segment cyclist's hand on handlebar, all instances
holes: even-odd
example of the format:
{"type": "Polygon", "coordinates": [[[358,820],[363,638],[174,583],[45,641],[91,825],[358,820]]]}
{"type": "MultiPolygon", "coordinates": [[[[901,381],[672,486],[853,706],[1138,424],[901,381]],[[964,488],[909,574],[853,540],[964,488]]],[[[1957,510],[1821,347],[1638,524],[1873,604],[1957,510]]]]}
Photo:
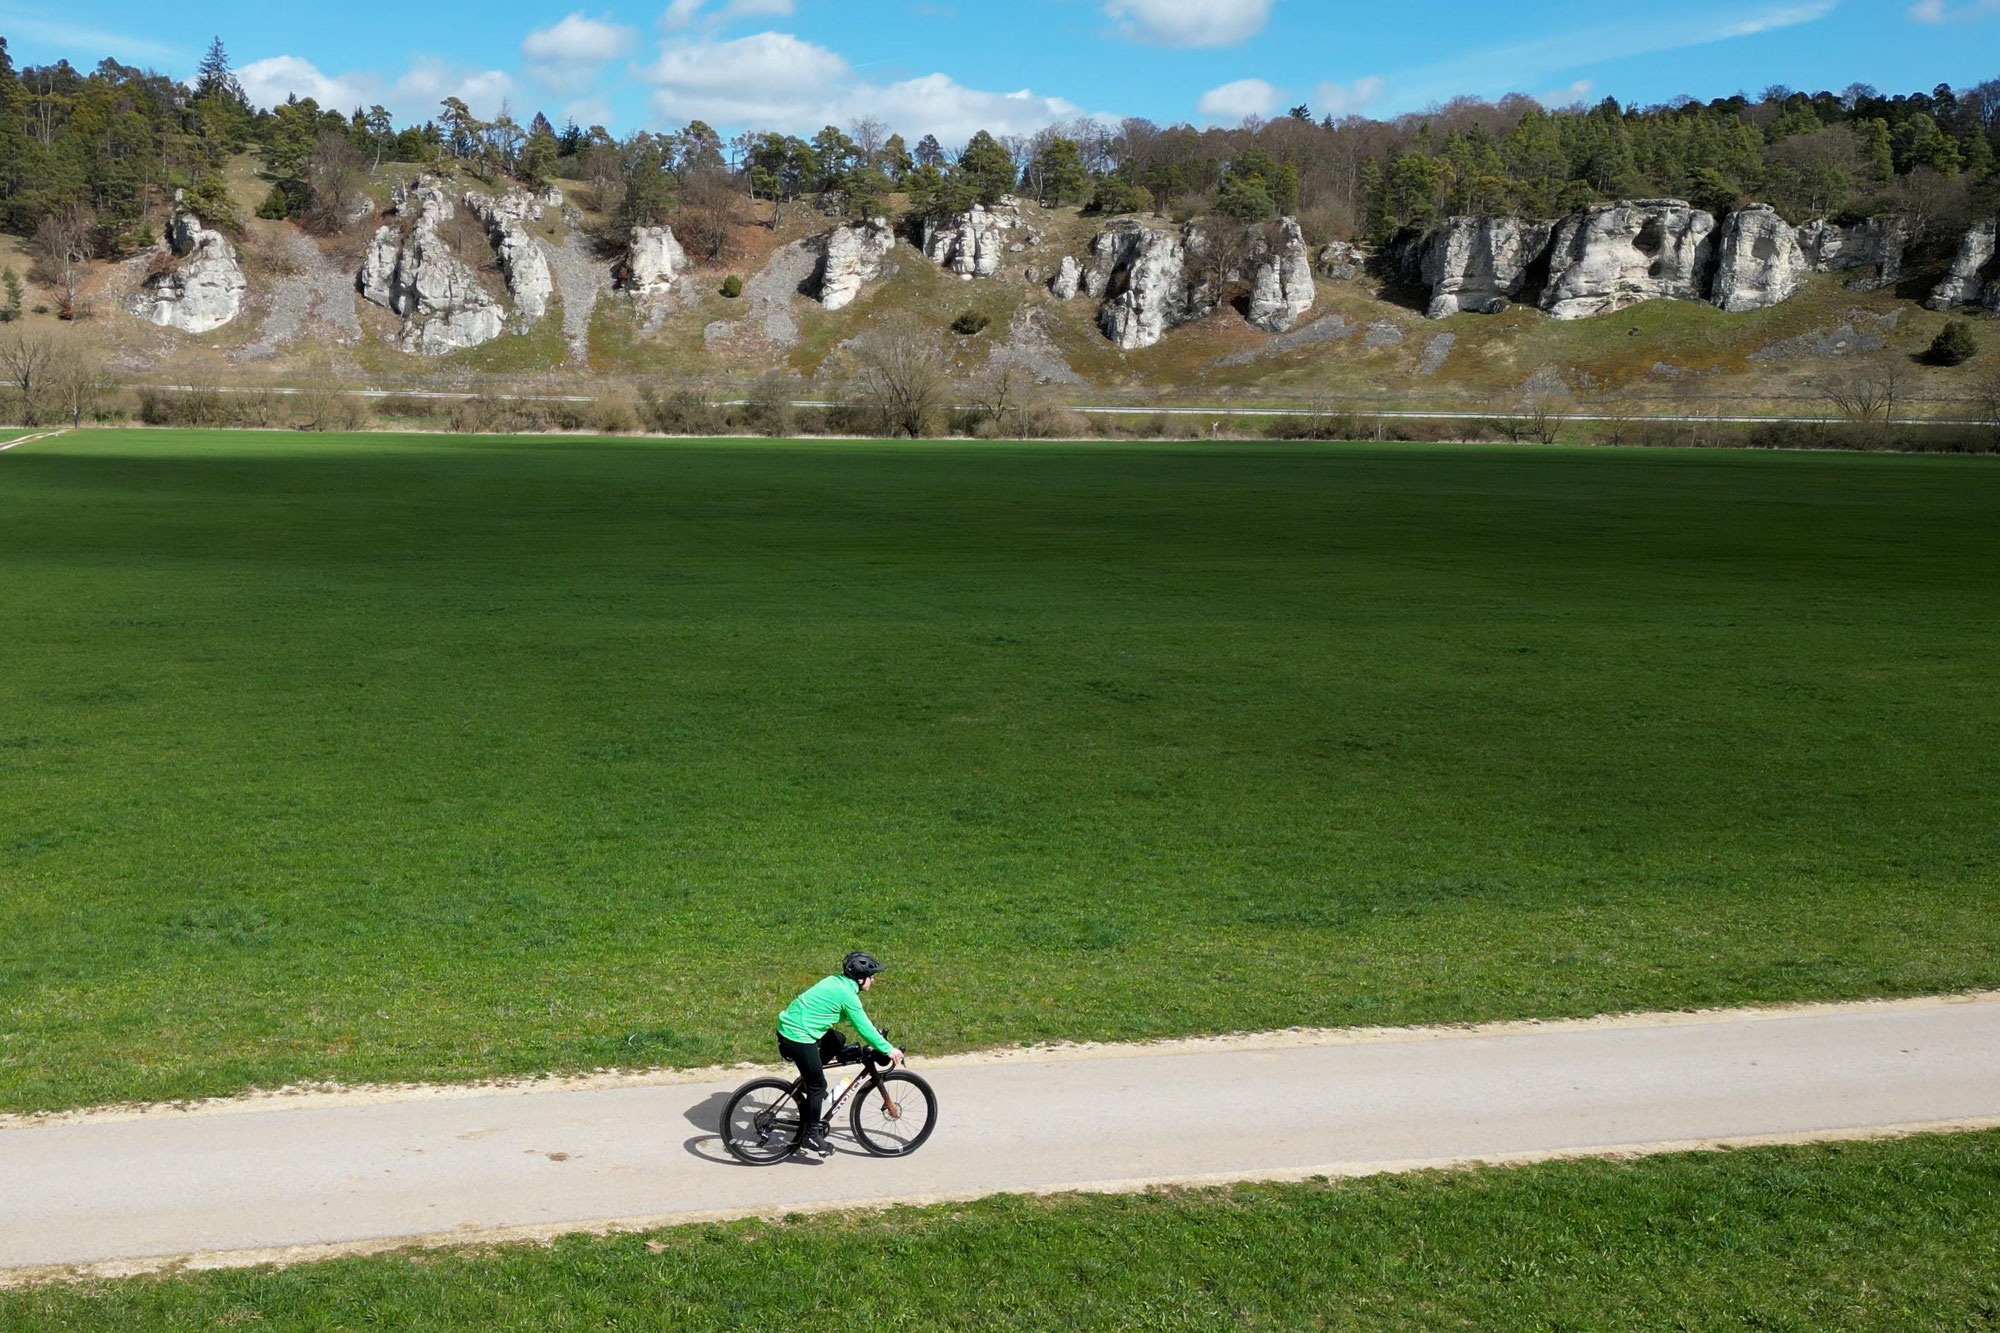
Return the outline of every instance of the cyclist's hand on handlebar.
{"type": "Polygon", "coordinates": [[[888,1054],[888,1059],[892,1065],[899,1065],[905,1062],[905,1052],[900,1048],[893,1048],[888,1054]]]}

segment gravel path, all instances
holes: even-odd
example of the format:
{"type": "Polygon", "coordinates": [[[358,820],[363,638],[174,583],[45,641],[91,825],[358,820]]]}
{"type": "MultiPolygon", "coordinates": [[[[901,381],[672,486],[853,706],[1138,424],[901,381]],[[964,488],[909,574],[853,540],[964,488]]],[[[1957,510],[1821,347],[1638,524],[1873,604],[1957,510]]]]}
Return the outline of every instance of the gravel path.
{"type": "Polygon", "coordinates": [[[545,1090],[515,1087],[405,1092],[400,1098],[256,1099],[196,1110],[0,1122],[0,1270],[101,1263],[135,1269],[198,1253],[236,1264],[387,1247],[404,1238],[458,1244],[608,1226],[1067,1189],[1120,1190],[1158,1184],[1349,1175],[1456,1165],[1824,1139],[2000,1124],[2000,995],[1453,1028],[1273,1034],[1072,1051],[1034,1049],[918,1062],[939,1095],[938,1133],[912,1157],[866,1158],[841,1125],[829,1160],[746,1170],[723,1154],[715,1134],[721,1106],[747,1071],[545,1090]]]}

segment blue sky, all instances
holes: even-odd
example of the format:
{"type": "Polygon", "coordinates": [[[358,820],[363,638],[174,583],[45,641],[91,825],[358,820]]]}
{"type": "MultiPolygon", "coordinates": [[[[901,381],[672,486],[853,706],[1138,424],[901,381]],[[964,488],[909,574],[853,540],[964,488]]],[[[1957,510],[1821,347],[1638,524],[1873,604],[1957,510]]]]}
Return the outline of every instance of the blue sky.
{"type": "Polygon", "coordinates": [[[254,99],[269,102],[294,91],[342,108],[381,101],[404,119],[428,117],[442,95],[461,95],[484,115],[505,100],[521,119],[539,110],[625,131],[705,119],[726,132],[748,127],[804,131],[872,115],[913,136],[928,131],[955,145],[979,127],[1018,133],[1081,114],[1226,124],[1305,102],[1319,112],[1393,115],[1459,94],[1529,93],[1553,105],[1610,95],[1641,102],[1757,91],[1774,82],[1807,89],[1865,82],[1893,92],[2000,77],[2000,0],[1688,0],[1680,6],[1607,6],[1577,0],[1509,10],[1462,0],[1358,4],[1295,0],[850,0],[680,0],[584,9],[519,0],[332,9],[306,4],[215,0],[198,10],[143,0],[75,0],[60,7],[0,0],[0,25],[18,65],[66,57],[83,64],[107,54],[186,77],[212,34],[222,35],[254,99]]]}

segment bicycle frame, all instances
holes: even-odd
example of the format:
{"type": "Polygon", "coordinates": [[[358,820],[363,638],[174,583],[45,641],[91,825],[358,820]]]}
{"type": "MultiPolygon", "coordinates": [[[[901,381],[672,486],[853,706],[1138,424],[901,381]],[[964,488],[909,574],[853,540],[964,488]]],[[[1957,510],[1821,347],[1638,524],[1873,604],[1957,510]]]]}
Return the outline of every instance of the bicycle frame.
{"type": "MultiPolygon", "coordinates": [[[[858,1085],[864,1082],[883,1089],[884,1102],[891,1115],[900,1114],[894,1102],[889,1099],[886,1089],[877,1076],[877,1066],[867,1063],[862,1070],[847,1077],[837,1090],[830,1090],[828,1104],[823,1116],[823,1122],[830,1125],[838,1111],[858,1085]]],[[[803,1097],[804,1092],[804,1079],[795,1079],[792,1085],[793,1094],[803,1097]]]]}

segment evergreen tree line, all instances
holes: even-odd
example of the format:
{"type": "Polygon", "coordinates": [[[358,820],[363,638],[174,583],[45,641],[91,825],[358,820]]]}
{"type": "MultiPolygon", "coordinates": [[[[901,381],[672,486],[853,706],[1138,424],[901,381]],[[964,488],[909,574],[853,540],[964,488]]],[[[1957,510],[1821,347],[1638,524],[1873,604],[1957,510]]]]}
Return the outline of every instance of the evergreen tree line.
{"type": "Polygon", "coordinates": [[[65,61],[17,70],[0,38],[0,229],[32,238],[51,266],[126,255],[154,244],[149,220],[178,190],[205,220],[229,230],[239,225],[222,180],[230,159],[254,150],[271,185],[257,212],[331,232],[355,215],[369,172],[387,162],[453,165],[489,180],[583,182],[615,243],[636,226],[671,221],[693,254],[721,255],[741,196],[861,218],[882,213],[895,192],[913,217],[950,215],[1014,192],[1109,213],[1156,211],[1181,219],[1213,215],[1248,224],[1296,214],[1316,240],[1352,237],[1381,243],[1463,212],[1553,217],[1596,199],[1666,195],[1721,213],[1753,199],[1772,203],[1791,221],[1901,211],[1935,247],[1973,217],[2000,209],[2000,81],[1891,97],[1859,84],[1837,93],[1768,88],[1762,94],[1638,107],[1607,99],[1591,107],[1550,110],[1529,98],[1465,99],[1393,120],[1317,117],[1304,105],[1277,119],[1227,128],[1079,120],[1024,137],[976,133],[960,147],[924,134],[914,145],[873,119],[804,136],[753,131],[726,141],[707,123],[616,138],[599,126],[478,118],[456,97],[423,124],[398,126],[384,107],[323,108],[307,97],[264,110],[250,105],[218,38],[188,83],[107,59],[85,74],[65,61]]]}

